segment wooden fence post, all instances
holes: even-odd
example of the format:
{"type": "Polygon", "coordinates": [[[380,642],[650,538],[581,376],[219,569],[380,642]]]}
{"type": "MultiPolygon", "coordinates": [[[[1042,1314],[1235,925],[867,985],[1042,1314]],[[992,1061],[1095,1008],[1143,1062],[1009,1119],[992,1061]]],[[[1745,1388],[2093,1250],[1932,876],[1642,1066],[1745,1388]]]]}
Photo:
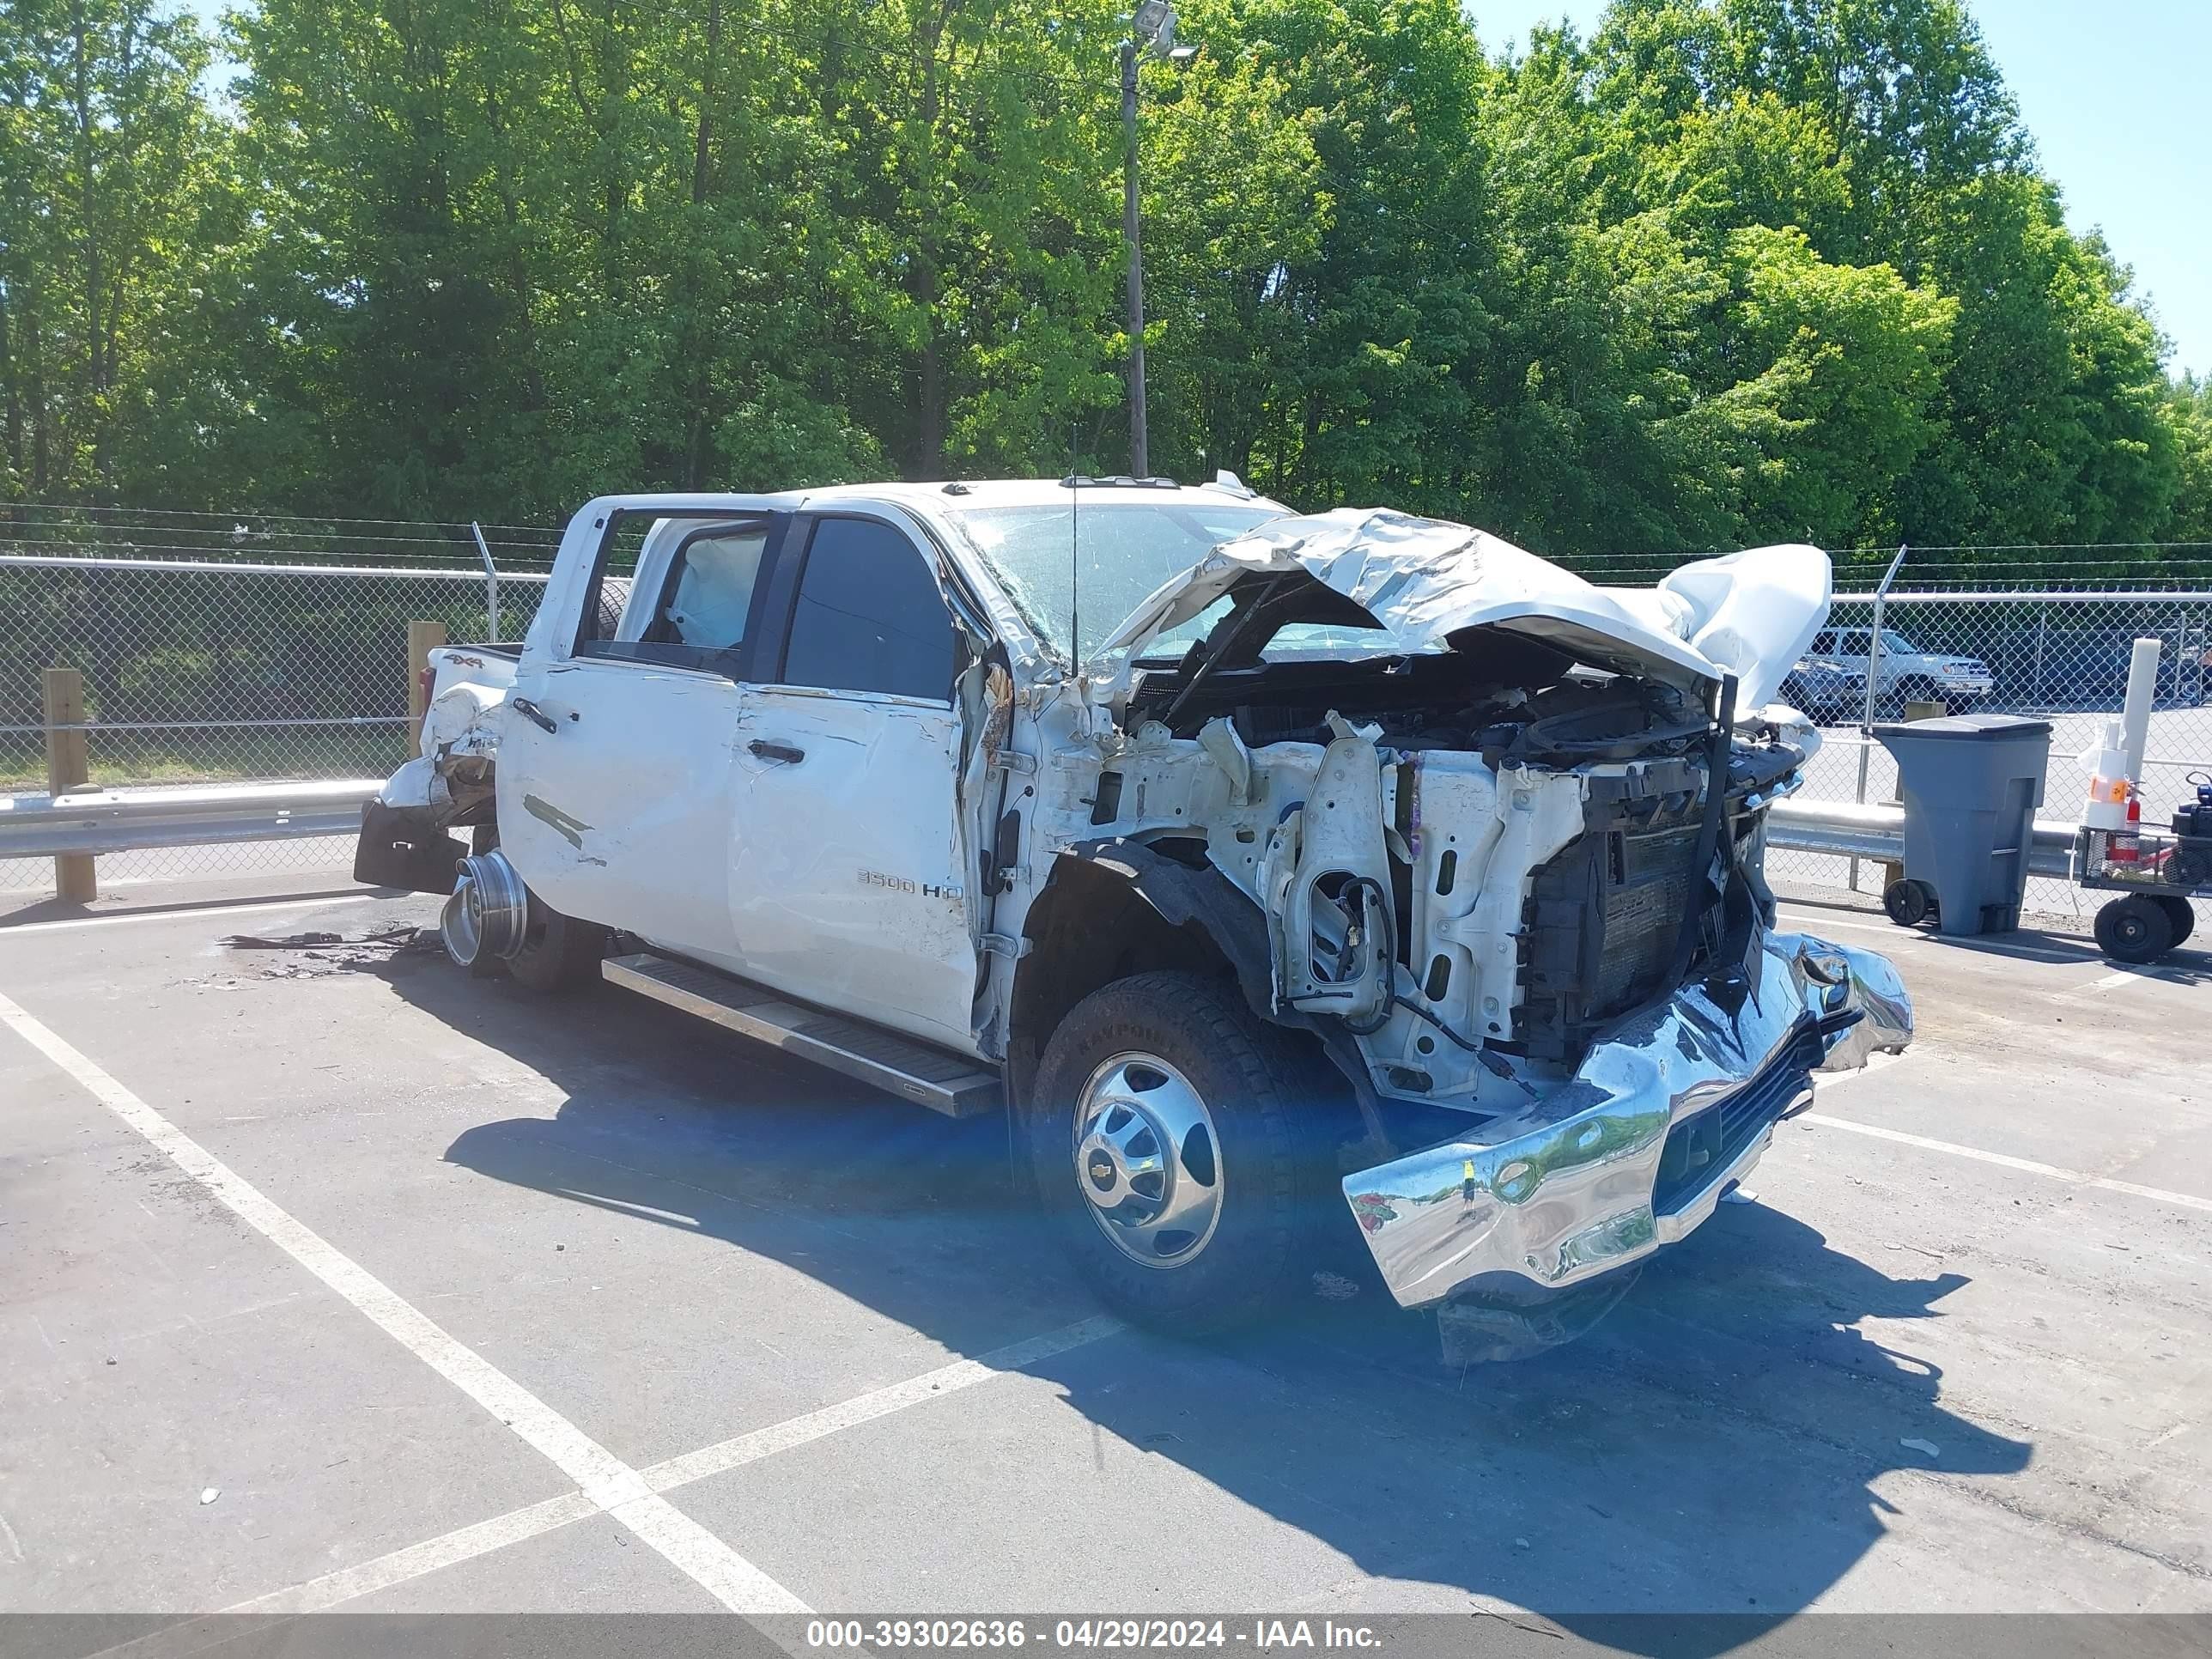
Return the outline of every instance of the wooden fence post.
{"type": "Polygon", "coordinates": [[[410,757],[419,755],[420,728],[428,707],[427,685],[425,680],[428,653],[447,644],[448,634],[444,622],[416,620],[409,622],[407,641],[409,728],[408,751],[410,757]]]}
{"type": "MultiPolygon", "coordinates": [[[[82,787],[88,782],[88,750],[86,732],[82,729],[62,730],[63,726],[81,726],[86,719],[82,674],[75,668],[52,667],[43,671],[43,702],[48,794],[57,798],[70,790],[82,787]]],[[[90,854],[65,854],[54,857],[57,896],[64,902],[88,902],[97,897],[95,862],[90,854]]]]}

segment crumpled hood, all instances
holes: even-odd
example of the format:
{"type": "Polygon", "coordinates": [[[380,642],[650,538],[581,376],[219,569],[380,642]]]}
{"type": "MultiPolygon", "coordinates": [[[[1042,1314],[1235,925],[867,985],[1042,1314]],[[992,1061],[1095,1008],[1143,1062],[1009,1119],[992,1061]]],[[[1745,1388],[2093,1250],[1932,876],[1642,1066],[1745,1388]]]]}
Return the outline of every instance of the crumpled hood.
{"type": "Polygon", "coordinates": [[[1126,680],[1129,662],[1160,634],[1196,616],[1246,576],[1302,570],[1364,610],[1401,649],[1450,650],[1450,637],[1469,629],[1494,628],[1552,645],[1586,665],[1690,685],[1733,673],[1739,680],[1737,708],[1753,711],[1770,702],[1827,616],[1832,589],[1831,562],[1823,550],[1799,544],[1761,548],[1686,564],[1653,587],[1601,587],[1489,533],[1459,525],[1379,509],[1345,509],[1272,521],[1244,537],[1218,544],[1194,566],[1153,592],[1104,643],[1092,666],[1102,690],[1126,680]],[[1121,653],[1118,675],[1105,666],[1121,653]]]}

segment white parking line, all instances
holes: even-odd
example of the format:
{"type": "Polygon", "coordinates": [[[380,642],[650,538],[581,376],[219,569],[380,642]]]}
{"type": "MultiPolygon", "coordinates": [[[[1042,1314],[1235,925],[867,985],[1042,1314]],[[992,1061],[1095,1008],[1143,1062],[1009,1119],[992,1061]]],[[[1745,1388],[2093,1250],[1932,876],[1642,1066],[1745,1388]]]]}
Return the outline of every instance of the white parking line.
{"type": "MultiPolygon", "coordinates": [[[[246,1614],[295,1615],[319,1612],[475,1559],[601,1513],[598,1506],[580,1491],[530,1505],[227,1608],[212,1618],[246,1614]]],[[[131,1653],[134,1645],[127,1644],[117,1652],[131,1653]]]]}
{"type": "Polygon", "coordinates": [[[0,1023],[11,1028],[224,1205],[560,1468],[596,1508],[609,1514],[736,1613],[805,1613],[808,1605],[650,1488],[643,1476],[546,1404],[408,1304],[363,1268],[284,1211],[90,1060],[4,995],[0,995],[0,1023]]]}
{"type": "Polygon", "coordinates": [[[155,908],[118,914],[14,924],[0,921],[0,942],[21,935],[60,931],[251,914],[263,914],[318,908],[407,896],[378,892],[348,892],[309,898],[285,898],[215,906],[155,908]]]}
{"type": "Polygon", "coordinates": [[[1113,1335],[1125,1328],[1111,1316],[1098,1316],[1044,1335],[952,1364],[841,1403],[672,1458],[642,1471],[649,1487],[660,1492],[744,1466],[854,1426],[1113,1335]]]}
{"type": "Polygon", "coordinates": [[[1844,1130],[1850,1133],[1952,1155],[2078,1185],[2144,1198],[2212,1214],[2212,1199],[2099,1176],[2007,1155],[1865,1123],[1808,1111],[1799,1115],[1793,1121],[1844,1130]]]}
{"type": "MultiPolygon", "coordinates": [[[[580,1492],[526,1506],[177,1625],[104,1651],[97,1659],[117,1659],[155,1652],[180,1655],[198,1650],[191,1635],[203,1626],[235,1615],[297,1615],[322,1612],[532,1539],[598,1514],[599,1507],[580,1492]]],[[[661,1493],[813,1442],[934,1398],[940,1398],[1121,1332],[1122,1322],[1109,1316],[1099,1316],[943,1367],[811,1413],[665,1461],[641,1472],[648,1486],[661,1493]]]]}
{"type": "Polygon", "coordinates": [[[2069,997],[2080,997],[2120,988],[2133,983],[2146,981],[2176,983],[2186,982],[2172,975],[2142,969],[2132,969],[2117,972],[2066,993],[2069,997]]]}

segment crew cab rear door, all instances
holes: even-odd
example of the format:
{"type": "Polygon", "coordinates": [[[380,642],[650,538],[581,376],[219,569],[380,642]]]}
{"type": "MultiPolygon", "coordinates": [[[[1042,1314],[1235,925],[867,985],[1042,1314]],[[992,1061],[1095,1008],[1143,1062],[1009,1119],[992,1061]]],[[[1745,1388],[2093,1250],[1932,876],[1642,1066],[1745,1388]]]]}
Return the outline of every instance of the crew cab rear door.
{"type": "Polygon", "coordinates": [[[784,538],[763,629],[774,647],[758,659],[733,757],[731,896],[743,973],[793,995],[972,1054],[971,1018],[978,958],[969,923],[955,787],[960,763],[952,690],[967,651],[939,589],[937,556],[908,526],[889,515],[856,510],[801,514],[784,538]]]}
{"type": "Polygon", "coordinates": [[[501,843],[535,892],[562,913],[621,928],[664,948],[732,969],[739,968],[727,892],[732,755],[739,733],[768,572],[791,521],[788,512],[729,510],[666,513],[651,509],[609,513],[587,582],[572,582],[546,601],[566,608],[533,626],[503,726],[496,777],[501,843]]]}

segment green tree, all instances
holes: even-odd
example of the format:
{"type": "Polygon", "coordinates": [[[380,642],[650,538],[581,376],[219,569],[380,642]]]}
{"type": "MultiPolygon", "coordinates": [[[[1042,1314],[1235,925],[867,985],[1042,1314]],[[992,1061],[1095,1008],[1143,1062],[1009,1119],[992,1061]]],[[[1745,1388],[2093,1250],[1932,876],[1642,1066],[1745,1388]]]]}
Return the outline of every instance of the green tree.
{"type": "Polygon", "coordinates": [[[2179,483],[2170,519],[2162,533],[2175,541],[2197,544],[2197,557],[2212,550],[2212,381],[2185,374],[2176,379],[2167,388],[2168,418],[2174,437],[2179,483]]]}
{"type": "Polygon", "coordinates": [[[1900,534],[1893,483],[1909,471],[1940,431],[1932,414],[1958,302],[1910,286],[1889,266],[1832,265],[1818,258],[1802,231],[1753,227],[1732,233],[1728,241],[1732,292],[1718,331],[1721,356],[1766,366],[1747,386],[1773,415],[1743,480],[1747,531],[1757,538],[1805,539],[1835,548],[1893,541],[1900,534]]]}
{"type": "Polygon", "coordinates": [[[131,484],[118,464],[136,428],[170,417],[149,392],[164,320],[189,302],[203,247],[197,234],[201,193],[220,160],[227,135],[194,90],[209,52],[191,17],[164,15],[149,0],[13,0],[0,27],[0,441],[5,497],[115,499],[131,484]]]}
{"type": "Polygon", "coordinates": [[[1305,345],[1296,273],[1313,271],[1334,208],[1314,140],[1315,112],[1294,105],[1281,67],[1257,45],[1239,46],[1227,11],[1194,14],[1214,43],[1185,71],[1158,67],[1146,76],[1144,233],[1148,246],[1150,386],[1158,412],[1151,427],[1155,469],[1175,476],[1206,477],[1221,467],[1249,476],[1283,387],[1298,374],[1305,345]]]}
{"type": "MultiPolygon", "coordinates": [[[[888,473],[1042,472],[1122,465],[1124,330],[1115,46],[1130,25],[1119,0],[798,0],[770,17],[700,0],[261,0],[228,24],[235,100],[207,101],[208,43],[149,0],[16,0],[0,18],[0,455],[5,493],[401,516],[552,518],[589,493],[659,486],[780,487],[888,473]]],[[[1489,58],[1455,0],[1188,0],[1193,65],[1145,67],[1143,156],[1154,459],[1185,477],[1226,466],[1301,507],[1368,501],[1478,520],[1548,551],[1690,550],[1780,536],[1932,542],[2133,540],[2204,523],[2204,393],[2160,374],[2160,340],[2102,242],[2070,233],[1996,67],[1959,0],[1616,0],[1589,38],[1540,29],[1517,58],[1489,58]]]]}
{"type": "Polygon", "coordinates": [[[1997,173],[1964,187],[1946,206],[1953,228],[1941,241],[1940,287],[1960,300],[1952,362],[1937,411],[1945,430],[1899,486],[1905,535],[1934,544],[2130,541],[2152,538],[2164,523],[2179,480],[2153,326],[2126,299],[2126,279],[2100,244],[2075,238],[2065,229],[2054,191],[2033,175],[1997,173]]]}

